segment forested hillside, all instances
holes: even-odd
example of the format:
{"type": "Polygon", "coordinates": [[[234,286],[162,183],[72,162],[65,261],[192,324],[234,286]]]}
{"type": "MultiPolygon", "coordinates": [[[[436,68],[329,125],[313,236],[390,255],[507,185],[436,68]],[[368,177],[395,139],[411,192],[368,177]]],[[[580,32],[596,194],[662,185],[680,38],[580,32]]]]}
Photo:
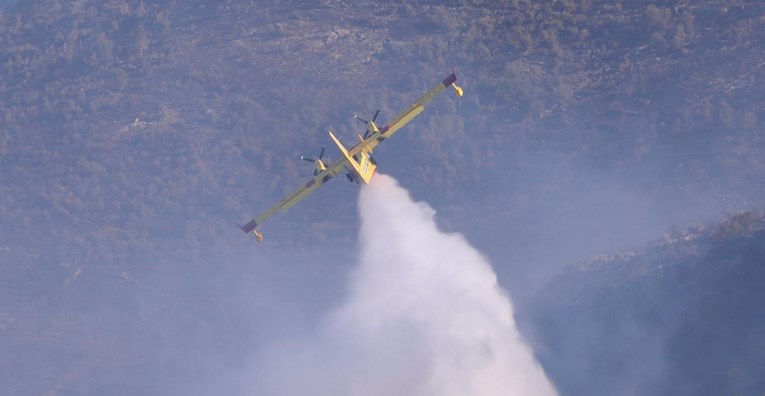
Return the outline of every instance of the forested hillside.
{"type": "MultiPolygon", "coordinates": [[[[563,194],[576,180],[571,168],[584,168],[622,179],[627,188],[645,188],[645,178],[656,178],[651,190],[691,196],[713,190],[738,204],[762,196],[763,144],[761,139],[763,54],[762,6],[758,2],[657,3],[512,2],[494,5],[404,2],[391,4],[326,2],[321,4],[250,2],[112,2],[33,1],[7,8],[0,19],[0,98],[3,102],[0,147],[4,191],[0,208],[4,221],[3,234],[22,246],[40,245],[39,234],[47,234],[44,251],[69,260],[131,262],[139,250],[153,260],[174,254],[198,257],[198,247],[230,245],[229,224],[259,211],[311,171],[296,156],[315,152],[327,142],[325,130],[331,128],[350,141],[360,127],[349,115],[366,115],[381,107],[384,121],[456,65],[468,93],[464,100],[441,99],[399,142],[380,149],[384,171],[398,176],[446,209],[482,201],[506,221],[523,217],[512,207],[534,195],[563,194]],[[536,186],[528,156],[553,155],[556,169],[536,186]]],[[[340,215],[332,222],[316,217],[306,225],[314,235],[330,230],[353,232],[344,214],[351,198],[327,209],[340,215]]],[[[294,234],[295,224],[282,229],[294,234]]]]}
{"type": "Polygon", "coordinates": [[[538,335],[537,351],[544,366],[564,394],[622,395],[719,395],[723,394],[760,395],[765,388],[765,342],[761,336],[765,330],[765,310],[761,285],[765,279],[765,217],[755,212],[747,212],[732,217],[720,224],[697,227],[666,234],[663,239],[641,249],[596,259],[573,268],[545,289],[538,300],[529,310],[533,327],[529,333],[538,335]]]}
{"type": "MultiPolygon", "coordinates": [[[[674,226],[678,229],[765,205],[765,89],[765,4],[758,1],[433,1],[357,2],[333,1],[27,0],[0,8],[0,356],[11,356],[0,364],[0,394],[103,394],[106,388],[128,394],[172,394],[186,378],[216,376],[215,370],[245,361],[243,344],[254,345],[281,320],[304,324],[333,298],[356,250],[358,187],[340,178],[263,227],[267,243],[257,244],[233,225],[250,219],[310,176],[313,169],[299,155],[314,155],[327,143],[328,128],[350,144],[363,129],[352,114],[369,117],[378,108],[383,123],[455,69],[466,96],[441,95],[422,115],[374,152],[381,169],[438,211],[438,222],[445,230],[462,232],[493,263],[501,283],[522,307],[534,301],[538,288],[569,264],[640,245],[674,226]],[[288,319],[268,305],[287,300],[288,319]],[[191,353],[186,345],[204,344],[191,353]],[[164,382],[151,374],[165,372],[164,382]]],[[[570,375],[550,366],[555,382],[570,375]]],[[[340,155],[328,147],[329,158],[340,155]]]]}

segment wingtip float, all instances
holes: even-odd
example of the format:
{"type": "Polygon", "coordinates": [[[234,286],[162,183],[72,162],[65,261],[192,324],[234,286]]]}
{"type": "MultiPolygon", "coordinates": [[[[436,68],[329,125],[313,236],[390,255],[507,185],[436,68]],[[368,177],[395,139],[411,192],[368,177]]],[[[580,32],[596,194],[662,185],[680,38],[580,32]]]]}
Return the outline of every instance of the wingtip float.
{"type": "Polygon", "coordinates": [[[246,225],[241,225],[237,224],[240,229],[246,234],[251,233],[253,233],[258,242],[262,242],[263,240],[263,235],[257,229],[256,231],[257,224],[256,220],[251,220],[251,221],[245,224],[246,225]]]}
{"type": "Polygon", "coordinates": [[[256,218],[243,225],[239,225],[240,229],[247,234],[252,233],[259,243],[263,241],[263,234],[257,230],[258,226],[277,212],[287,210],[318,189],[335,176],[344,173],[350,182],[369,184],[377,168],[377,164],[371,155],[373,150],[379,143],[388,138],[424,111],[426,104],[432,100],[450,86],[458,97],[462,97],[464,93],[463,89],[456,84],[457,78],[454,70],[452,73],[382,127],[378,127],[375,122],[379,113],[378,109],[373,118],[367,121],[357,116],[354,117],[366,125],[366,131],[363,136],[359,135],[360,142],[349,149],[345,147],[333,133],[329,130],[329,137],[344,156],[328,165],[323,159],[324,147],[317,158],[312,158],[301,156],[301,159],[314,163],[314,177],[291,192],[276,204],[256,218]]]}

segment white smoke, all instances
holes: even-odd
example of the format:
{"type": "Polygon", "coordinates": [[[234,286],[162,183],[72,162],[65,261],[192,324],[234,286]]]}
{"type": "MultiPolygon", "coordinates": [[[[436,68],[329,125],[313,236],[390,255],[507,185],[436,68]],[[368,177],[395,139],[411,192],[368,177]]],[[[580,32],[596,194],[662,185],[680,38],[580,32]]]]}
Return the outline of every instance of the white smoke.
{"type": "Polygon", "coordinates": [[[258,364],[255,389],[257,395],[377,396],[442,396],[555,395],[556,392],[516,329],[508,296],[497,286],[496,277],[486,260],[460,235],[440,232],[434,221],[434,210],[424,203],[417,203],[390,177],[378,174],[371,184],[362,188],[359,205],[362,220],[360,265],[352,275],[347,300],[327,318],[317,333],[300,340],[281,343],[262,356],[258,364]]]}

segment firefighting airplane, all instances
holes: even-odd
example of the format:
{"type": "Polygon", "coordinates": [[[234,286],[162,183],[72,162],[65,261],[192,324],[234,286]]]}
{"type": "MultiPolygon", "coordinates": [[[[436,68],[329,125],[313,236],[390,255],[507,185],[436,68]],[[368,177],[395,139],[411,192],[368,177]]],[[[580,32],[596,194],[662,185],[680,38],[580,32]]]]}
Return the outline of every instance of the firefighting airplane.
{"type": "Polygon", "coordinates": [[[457,78],[454,72],[428,91],[405,110],[397,115],[393,120],[379,129],[375,121],[380,111],[378,109],[372,119],[368,121],[356,116],[355,118],[365,123],[368,128],[363,136],[358,134],[360,142],[351,148],[347,150],[330,130],[329,135],[344,157],[329,164],[323,160],[324,147],[317,158],[310,158],[301,156],[301,159],[314,163],[314,177],[290,193],[275,205],[256,218],[243,225],[238,226],[246,233],[253,233],[258,241],[262,243],[263,235],[256,228],[277,212],[287,210],[324,185],[327,181],[345,171],[347,179],[352,182],[368,184],[375,172],[377,165],[371,154],[374,148],[384,140],[388,138],[425,110],[424,106],[447,88],[452,87],[458,97],[463,96],[463,90],[455,84],[457,78]]]}

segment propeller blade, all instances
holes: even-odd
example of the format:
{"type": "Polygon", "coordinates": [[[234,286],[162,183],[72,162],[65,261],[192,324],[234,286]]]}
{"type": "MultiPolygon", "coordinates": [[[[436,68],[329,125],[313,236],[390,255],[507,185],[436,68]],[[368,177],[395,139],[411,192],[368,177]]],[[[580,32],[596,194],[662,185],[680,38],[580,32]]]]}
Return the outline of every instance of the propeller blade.
{"type": "Polygon", "coordinates": [[[375,121],[380,112],[380,109],[377,109],[372,119],[373,123],[375,121]]]}
{"type": "Polygon", "coordinates": [[[315,162],[316,160],[316,159],[308,157],[302,156],[301,155],[301,160],[304,160],[310,162],[315,162]]]}
{"type": "Polygon", "coordinates": [[[370,122],[362,118],[357,115],[354,115],[354,118],[366,124],[367,124],[369,123],[370,122]]]}
{"type": "Polygon", "coordinates": [[[325,151],[326,148],[327,147],[323,146],[320,152],[318,159],[321,160],[323,158],[325,151]]]}

